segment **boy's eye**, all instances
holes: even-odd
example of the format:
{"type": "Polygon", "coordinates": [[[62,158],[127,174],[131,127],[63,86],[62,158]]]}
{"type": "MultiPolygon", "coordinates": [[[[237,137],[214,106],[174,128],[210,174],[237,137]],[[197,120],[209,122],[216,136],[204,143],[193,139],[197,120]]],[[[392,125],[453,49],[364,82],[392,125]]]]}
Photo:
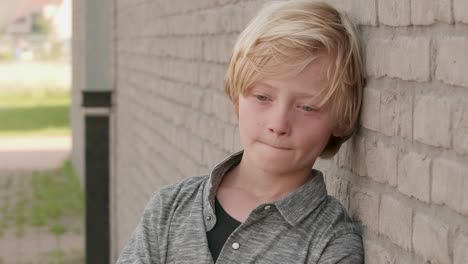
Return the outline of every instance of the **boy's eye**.
{"type": "Polygon", "coordinates": [[[313,111],[315,109],[311,107],[306,105],[298,105],[297,107],[304,111],[309,112],[313,111]]]}
{"type": "Polygon", "coordinates": [[[260,101],[264,101],[268,100],[268,97],[263,95],[255,95],[256,98],[260,101]]]}

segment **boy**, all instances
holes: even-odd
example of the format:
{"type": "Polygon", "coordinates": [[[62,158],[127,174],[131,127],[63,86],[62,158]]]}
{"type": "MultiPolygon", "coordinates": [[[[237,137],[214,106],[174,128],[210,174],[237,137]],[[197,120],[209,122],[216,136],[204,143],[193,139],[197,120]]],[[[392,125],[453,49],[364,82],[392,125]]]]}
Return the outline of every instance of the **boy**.
{"type": "Polygon", "coordinates": [[[191,177],[163,188],[154,195],[146,207],[141,220],[120,256],[118,263],[347,263],[363,263],[363,249],[360,229],[351,221],[342,205],[335,199],[327,194],[322,173],[312,167],[319,156],[325,158],[332,157],[353,133],[358,118],[361,102],[363,74],[359,41],[351,23],[346,17],[327,4],[307,1],[290,1],[271,4],[260,12],[240,35],[233,52],[225,81],[225,89],[233,104],[237,118],[243,150],[228,157],[214,168],[209,176],[191,177]]]}

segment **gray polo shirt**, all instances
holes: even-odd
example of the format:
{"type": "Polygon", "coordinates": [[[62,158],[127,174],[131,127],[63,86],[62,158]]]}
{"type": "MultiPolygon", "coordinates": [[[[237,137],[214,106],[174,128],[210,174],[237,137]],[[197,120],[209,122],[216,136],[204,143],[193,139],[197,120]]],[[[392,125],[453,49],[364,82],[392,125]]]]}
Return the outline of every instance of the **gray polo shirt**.
{"type": "MultiPolygon", "coordinates": [[[[229,236],[220,253],[217,263],[276,263],[280,264],[293,263],[337,263],[346,264],[363,263],[363,247],[360,227],[351,221],[344,207],[334,198],[328,195],[326,189],[322,173],[312,168],[311,179],[294,191],[277,201],[261,204],[254,209],[245,221],[229,236]]],[[[171,185],[165,186],[155,193],[145,208],[141,219],[116,263],[185,263],[195,264],[214,263],[209,250],[206,233],[213,228],[217,221],[214,209],[214,200],[217,188],[226,172],[240,162],[243,152],[241,151],[227,158],[215,167],[210,175],[190,177],[171,185]]]]}

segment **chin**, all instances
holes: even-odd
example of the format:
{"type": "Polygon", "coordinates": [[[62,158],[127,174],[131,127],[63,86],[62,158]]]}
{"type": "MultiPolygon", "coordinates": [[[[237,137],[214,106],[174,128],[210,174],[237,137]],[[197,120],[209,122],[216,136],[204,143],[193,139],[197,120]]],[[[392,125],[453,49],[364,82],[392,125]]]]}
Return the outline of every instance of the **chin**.
{"type": "Polygon", "coordinates": [[[269,146],[270,145],[264,145],[258,147],[253,153],[252,159],[253,158],[257,164],[262,164],[265,166],[282,168],[291,166],[293,162],[294,157],[292,149],[281,149],[269,146]]]}

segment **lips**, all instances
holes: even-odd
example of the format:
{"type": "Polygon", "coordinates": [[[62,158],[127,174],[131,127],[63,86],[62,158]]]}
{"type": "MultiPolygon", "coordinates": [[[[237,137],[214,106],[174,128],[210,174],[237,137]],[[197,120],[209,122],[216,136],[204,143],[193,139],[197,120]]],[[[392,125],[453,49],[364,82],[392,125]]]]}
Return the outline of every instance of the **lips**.
{"type": "Polygon", "coordinates": [[[289,150],[292,148],[287,147],[274,145],[266,143],[261,142],[261,143],[276,149],[285,150],[289,150]]]}
{"type": "Polygon", "coordinates": [[[289,148],[279,147],[275,146],[271,146],[274,148],[284,150],[289,150],[289,148]]]}

